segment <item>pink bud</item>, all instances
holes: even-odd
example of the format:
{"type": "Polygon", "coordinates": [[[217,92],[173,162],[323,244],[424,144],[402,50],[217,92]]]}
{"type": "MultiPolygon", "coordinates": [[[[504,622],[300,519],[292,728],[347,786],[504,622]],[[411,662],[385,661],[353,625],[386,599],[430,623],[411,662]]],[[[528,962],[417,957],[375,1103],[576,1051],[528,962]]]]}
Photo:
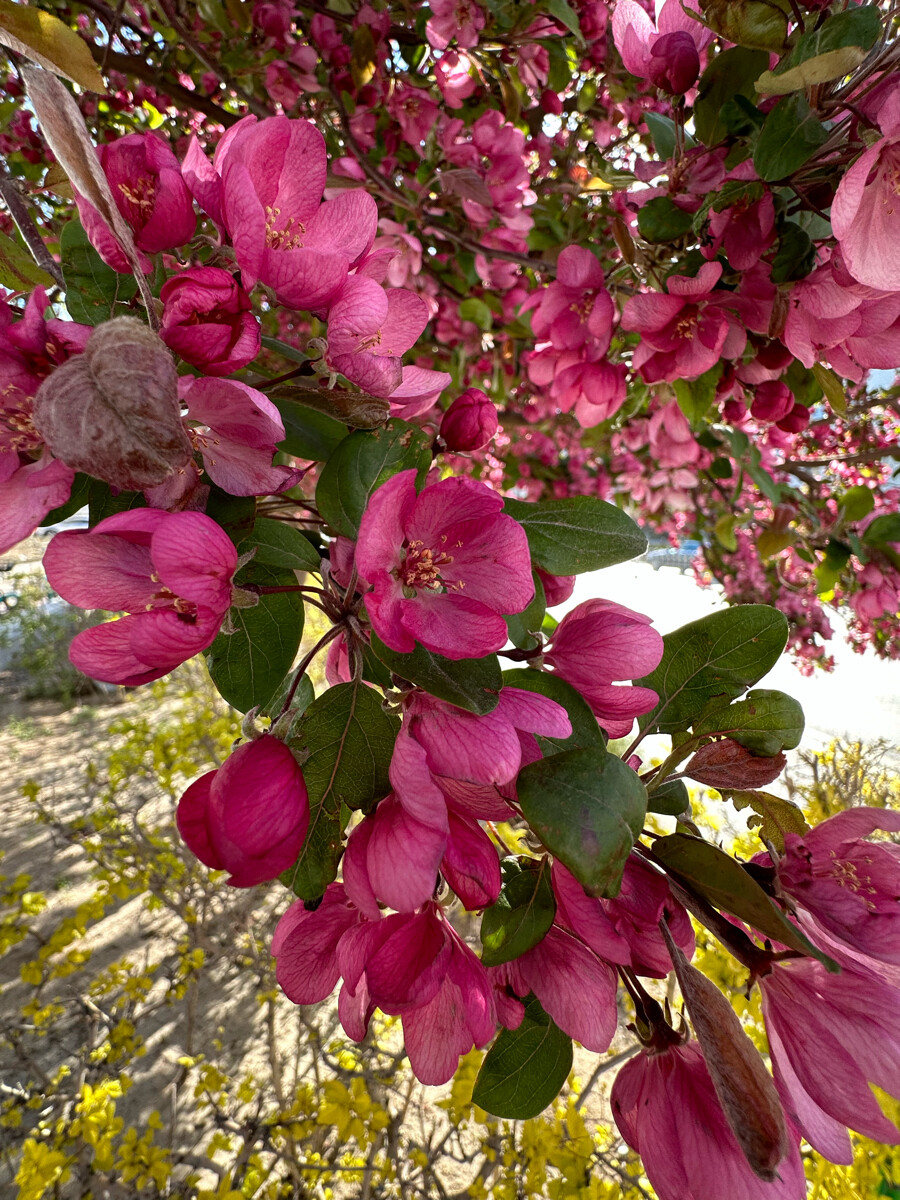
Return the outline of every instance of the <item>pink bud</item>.
{"type": "Polygon", "coordinates": [[[188,788],[179,801],[176,817],[179,832],[191,851],[208,867],[230,871],[230,886],[248,887],[274,879],[295,862],[305,839],[309,820],[308,796],[303,774],[290,749],[276,737],[267,734],[239,746],[220,768],[204,775],[188,788]]]}
{"type": "Polygon", "coordinates": [[[228,271],[215,267],[198,267],[185,270],[167,280],[160,293],[164,308],[160,333],[166,344],[185,361],[212,376],[226,375],[249,364],[260,353],[260,324],[252,313],[250,298],[228,271]]]}
{"type": "Polygon", "coordinates": [[[652,82],[658,87],[674,95],[682,95],[693,85],[699,75],[700,63],[697,47],[690,33],[681,30],[662,34],[650,46],[649,73],[652,82]]]}
{"type": "Polygon", "coordinates": [[[757,387],[750,411],[753,417],[761,421],[779,422],[790,412],[794,404],[794,397],[787,385],[778,381],[761,382],[757,387]]]}
{"type": "Polygon", "coordinates": [[[562,101],[558,93],[550,89],[546,89],[541,93],[540,100],[540,108],[546,114],[558,115],[562,113],[563,109],[562,101]]]}
{"type": "Polygon", "coordinates": [[[559,604],[570,598],[574,590],[576,577],[572,575],[568,576],[553,576],[539,568],[535,568],[541,580],[544,590],[546,604],[548,608],[559,604]]]}
{"type": "Polygon", "coordinates": [[[778,428],[787,433],[800,433],[808,426],[810,419],[809,410],[798,401],[785,416],[776,422],[778,428]]]}
{"type": "Polygon", "coordinates": [[[440,434],[450,451],[474,451],[485,447],[496,433],[498,426],[497,412],[493,403],[483,391],[471,387],[454,400],[443,416],[440,428],[440,434]]]}

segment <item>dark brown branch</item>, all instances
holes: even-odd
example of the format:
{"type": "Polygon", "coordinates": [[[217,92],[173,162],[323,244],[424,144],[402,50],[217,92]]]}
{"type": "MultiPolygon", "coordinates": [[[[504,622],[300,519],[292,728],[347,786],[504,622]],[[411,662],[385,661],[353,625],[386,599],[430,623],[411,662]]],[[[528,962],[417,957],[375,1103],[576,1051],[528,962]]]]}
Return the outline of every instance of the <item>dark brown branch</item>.
{"type": "Polygon", "coordinates": [[[48,250],[19,190],[18,183],[8,172],[5,163],[0,162],[0,195],[37,265],[49,274],[60,287],[64,287],[62,270],[48,250]]]}

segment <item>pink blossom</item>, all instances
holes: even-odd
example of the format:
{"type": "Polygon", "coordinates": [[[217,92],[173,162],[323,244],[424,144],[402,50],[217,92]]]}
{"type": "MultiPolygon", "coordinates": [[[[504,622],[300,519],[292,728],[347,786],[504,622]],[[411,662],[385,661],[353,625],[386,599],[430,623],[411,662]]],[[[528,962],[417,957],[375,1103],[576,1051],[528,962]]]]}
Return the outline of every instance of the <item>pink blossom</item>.
{"type": "Polygon", "coordinates": [[[295,862],[305,839],[309,818],[308,794],[302,772],[286,743],[266,733],[257,739],[242,744],[229,755],[223,766],[202,776],[185,791],[179,802],[176,819],[181,836],[200,861],[214,869],[226,869],[232,874],[228,882],[233,887],[248,887],[274,879],[295,862]]]}
{"type": "Polygon", "coordinates": [[[848,271],[860,283],[889,292],[897,291],[900,274],[900,198],[897,181],[900,176],[900,91],[894,90],[879,110],[877,120],[884,136],[861,155],[840,181],[831,208],[832,226],[848,271]]]}
{"type": "Polygon", "coordinates": [[[397,123],[402,137],[417,153],[422,154],[422,145],[428,137],[435,123],[439,112],[438,105],[431,99],[426,90],[401,84],[395,88],[388,101],[388,110],[392,119],[397,123]]]}
{"type": "Polygon", "coordinates": [[[432,15],[426,26],[426,36],[431,46],[439,50],[445,49],[451,40],[455,39],[458,47],[465,49],[472,48],[478,44],[478,36],[485,24],[485,19],[482,9],[472,0],[433,0],[430,6],[432,15]]]}
{"type": "Polygon", "coordinates": [[[388,397],[401,385],[403,374],[402,355],[414,345],[427,324],[428,312],[424,301],[413,292],[403,289],[386,290],[370,278],[350,277],[328,311],[328,365],[373,395],[388,397]]]}
{"type": "Polygon", "coordinates": [[[746,342],[746,333],[733,314],[724,310],[718,301],[729,302],[728,293],[714,294],[713,289],[721,274],[721,263],[712,262],[703,264],[695,278],[673,275],[667,280],[669,293],[650,293],[633,296],[626,302],[622,317],[622,328],[641,333],[641,341],[633,353],[632,364],[648,384],[665,380],[697,378],[724,357],[733,358],[741,353],[746,342]]]}
{"type": "MultiPolygon", "coordinates": [[[[745,271],[754,266],[775,240],[775,211],[771,192],[756,182],[756,189],[763,193],[756,199],[750,190],[721,211],[711,209],[709,215],[709,228],[713,241],[702,251],[707,258],[714,259],[723,246],[729,263],[734,270],[745,271]]],[[[751,184],[758,178],[749,160],[729,173],[729,180],[744,180],[751,184]]]]}
{"type": "MultiPolygon", "coordinates": [[[[143,252],[142,265],[148,272],[151,264],[146,255],[182,246],[192,238],[197,223],[190,193],[182,177],[180,165],[168,145],[154,133],[132,133],[98,148],[97,153],[108,180],[117,208],[134,233],[137,249],[143,252]]],[[[117,240],[102,217],[86,199],[76,194],[79,213],[87,235],[105,262],[116,271],[131,274],[131,267],[117,240]]]]}
{"type": "Polygon", "coordinates": [[[401,383],[390,395],[391,415],[407,420],[422,415],[432,408],[445,388],[452,382],[452,376],[448,373],[414,365],[403,366],[401,383]]]}
{"type": "Polygon", "coordinates": [[[524,308],[535,308],[531,326],[538,341],[549,341],[558,349],[578,349],[587,342],[602,355],[609,347],[616,311],[611,296],[605,288],[603,269],[598,259],[584,247],[573,245],[564,248],[558,258],[556,280],[529,300],[524,308]]]}
{"type": "MultiPolygon", "coordinates": [[[[349,267],[367,252],[374,238],[377,216],[375,201],[363,189],[352,189],[325,203],[320,203],[327,172],[327,158],[323,136],[311,123],[280,116],[256,122],[244,121],[227,133],[217,149],[213,166],[221,178],[221,209],[223,222],[230,233],[245,287],[250,290],[258,280],[271,287],[280,303],[296,309],[317,309],[331,301],[345,281],[349,267]]],[[[215,207],[216,192],[214,180],[207,184],[215,207]]],[[[195,163],[191,162],[195,175],[201,177],[195,163]]]]}
{"type": "Polygon", "coordinates": [[[613,899],[598,899],[587,894],[577,880],[558,862],[553,862],[552,879],[557,902],[557,922],[572,932],[600,957],[607,961],[631,966],[639,975],[665,978],[671,970],[671,960],[658,924],[665,915],[672,936],[689,959],[693,955],[695,940],[690,920],[684,908],[672,898],[665,876],[632,855],[626,863],[619,895],[613,899]]]}
{"type": "Polygon", "coordinates": [[[232,495],[264,495],[283,491],[296,483],[301,473],[295,468],[271,464],[276,446],[285,436],[283,423],[277,408],[262,392],[237,381],[199,377],[188,385],[183,397],[188,410],[189,433],[194,444],[201,453],[206,470],[213,482],[232,495]]]}
{"type": "Polygon", "coordinates": [[[469,478],[448,478],[416,493],[414,469],[395,474],[373,494],[361,522],[356,557],[359,571],[373,589],[366,595],[366,609],[375,632],[390,648],[403,653],[412,652],[418,642],[433,652],[452,659],[484,656],[502,648],[508,636],[502,614],[523,611],[534,594],[527,540],[523,528],[502,512],[503,499],[486,486],[469,478]]]}
{"type": "Polygon", "coordinates": [[[779,1178],[768,1183],[753,1173],[725,1117],[702,1053],[694,1042],[670,1045],[661,1051],[640,1053],[621,1068],[612,1084],[611,1103],[615,1122],[626,1143],[640,1155],[645,1172],[660,1200],[721,1200],[725,1197],[747,1200],[801,1200],[806,1194],[805,1178],[797,1147],[793,1143],[789,1155],[778,1167],[779,1178]]]}
{"type": "Polygon", "coordinates": [[[446,49],[434,66],[435,78],[447,109],[460,109],[464,101],[476,91],[477,83],[470,73],[472,62],[466,54],[446,49]]]}
{"type": "Polygon", "coordinates": [[[626,400],[626,370],[623,365],[610,363],[593,348],[558,352],[548,345],[530,353],[527,367],[529,379],[539,387],[546,387],[562,412],[574,411],[582,428],[590,428],[614,415],[626,400]]]}
{"type": "Polygon", "coordinates": [[[164,306],[160,334],[168,346],[185,361],[212,376],[227,375],[249,364],[258,355],[260,348],[260,323],[251,310],[252,304],[249,296],[229,272],[215,267],[196,267],[186,269],[170,277],[161,288],[160,298],[164,306]]]}
{"type": "Polygon", "coordinates": [[[469,452],[481,449],[489,443],[497,432],[498,420],[496,407],[484,392],[476,388],[470,388],[457,397],[443,415],[440,427],[440,435],[450,451],[469,452]]]}
{"type": "Polygon", "coordinates": [[[277,59],[267,65],[265,78],[267,95],[288,114],[295,106],[301,93],[301,88],[293,72],[285,61],[277,59]]]}
{"type": "Polygon", "coordinates": [[[637,76],[650,79],[654,84],[674,94],[684,94],[696,80],[700,69],[699,53],[712,41],[713,31],[686,15],[685,8],[700,13],[700,5],[694,0],[668,0],[656,4],[656,28],[644,8],[635,0],[617,0],[612,19],[614,42],[628,71],[637,76]]]}
{"type": "Polygon", "coordinates": [[[536,571],[543,584],[546,607],[552,607],[558,605],[571,597],[576,583],[576,576],[553,576],[538,567],[536,571]]]}
{"type": "Polygon", "coordinates": [[[900,1133],[882,1112],[869,1086],[870,1082],[900,1098],[900,1039],[896,1019],[900,992],[868,971],[854,970],[845,960],[840,975],[831,974],[816,960],[804,958],[774,964],[770,972],[760,979],[763,1011],[776,1084],[788,1115],[811,1145],[832,1162],[851,1163],[853,1156],[846,1126],[877,1141],[895,1145],[900,1143],[900,1133]]]}
{"type": "Polygon", "coordinates": [[[787,385],[779,381],[768,381],[760,384],[756,388],[750,410],[753,417],[761,421],[769,421],[776,422],[782,420],[793,409],[795,402],[794,397],[787,385]]]}
{"type": "Polygon", "coordinates": [[[167,513],[157,509],[132,509],[102,520],[90,531],[59,532],[48,545],[43,564],[52,587],[67,601],[83,608],[129,613],[123,618],[82,631],[73,640],[69,654],[74,665],[92,677],[108,682],[132,686],[155,680],[212,644],[231,602],[231,581],[238,562],[233,543],[216,523],[199,512],[167,513]]]}
{"type": "Polygon", "coordinates": [[[521,998],[533,991],[542,1006],[560,1028],[589,1050],[601,1053],[608,1048],[616,1031],[618,1020],[616,1001],[617,976],[614,967],[599,958],[578,938],[555,924],[537,945],[514,960],[492,969],[491,973],[521,998]]]}
{"type": "Polygon", "coordinates": [[[363,1040],[374,1008],[401,1017],[409,1062],[418,1080],[429,1085],[447,1082],[458,1068],[459,1058],[475,1046],[484,1047],[494,1035],[497,1022],[493,989],[484,968],[447,922],[439,907],[429,902],[419,913],[404,913],[368,920],[349,901],[341,884],[331,884],[319,906],[310,913],[299,900],[281,918],[273,942],[278,982],[292,1001],[307,1004],[326,998],[343,975],[338,1011],[343,1028],[355,1041],[363,1040]]]}
{"type": "Polygon", "coordinates": [[[663,641],[657,631],[651,628],[651,619],[613,602],[601,599],[592,599],[579,605],[565,616],[551,636],[543,660],[567,682],[578,689],[590,705],[601,726],[614,738],[628,735],[635,717],[652,709],[659,699],[650,688],[614,685],[613,681],[619,679],[640,678],[654,670],[662,657],[663,641]]]}
{"type": "Polygon", "coordinates": [[[900,833],[900,813],[887,809],[860,807],[845,810],[821,822],[802,837],[792,833],[785,835],[785,855],[775,863],[778,890],[808,912],[822,927],[854,949],[888,963],[900,964],[900,847],[891,843],[873,843],[865,839],[878,828],[900,833]]]}
{"type": "Polygon", "coordinates": [[[694,437],[689,424],[677,402],[673,400],[659,409],[650,418],[648,425],[651,452],[661,467],[674,468],[694,465],[698,464],[704,452],[694,437]]]}
{"type": "Polygon", "coordinates": [[[75,472],[60,461],[53,458],[46,448],[38,461],[21,461],[17,452],[0,449],[0,553],[4,553],[32,534],[49,512],[63,504],[69,499],[75,472]]]}

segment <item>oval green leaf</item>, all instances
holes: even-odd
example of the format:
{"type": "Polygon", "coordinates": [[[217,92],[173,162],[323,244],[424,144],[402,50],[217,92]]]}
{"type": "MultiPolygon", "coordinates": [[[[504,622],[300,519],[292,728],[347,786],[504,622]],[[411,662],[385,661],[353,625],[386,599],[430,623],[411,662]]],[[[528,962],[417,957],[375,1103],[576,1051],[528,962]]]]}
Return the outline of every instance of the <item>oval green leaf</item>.
{"type": "Polygon", "coordinates": [[[530,764],[520,772],[517,782],[518,797],[523,815],[542,842],[571,872],[587,890],[598,896],[614,897],[619,893],[625,863],[642,828],[647,809],[646,790],[635,772],[620,759],[598,748],[565,752],[530,764]]]}
{"type": "Polygon", "coordinates": [[[799,703],[791,697],[777,690],[759,689],[748,692],[744,699],[707,714],[692,727],[695,734],[724,734],[756,755],[773,756],[786,749],[792,749],[799,745],[805,725],[803,710],[799,703]]]}
{"type": "Polygon", "coordinates": [[[484,1059],[475,1083],[472,1098],[474,1103],[493,1115],[504,1119],[525,1120],[539,1115],[559,1094],[571,1070],[573,1059],[572,1039],[561,1031],[532,994],[525,1000],[525,1015],[517,1030],[503,1029],[484,1059]]]}
{"type": "Polygon", "coordinates": [[[579,496],[530,503],[513,500],[506,500],[504,511],[522,525],[527,535],[533,563],[553,575],[571,575],[599,569],[636,558],[647,550],[647,538],[636,523],[620,509],[596,497],[579,496]]]}
{"type": "Polygon", "coordinates": [[[432,695],[475,714],[484,716],[497,706],[502,685],[502,676],[497,655],[492,655],[479,659],[450,660],[435,654],[419,645],[411,654],[402,654],[390,649],[373,633],[371,637],[371,648],[377,658],[399,677],[417,685],[432,695]]]}
{"type": "Polygon", "coordinates": [[[550,929],[556,912],[556,903],[551,884],[549,859],[536,860],[509,858],[500,863],[503,880],[501,892],[496,903],[484,911],[480,935],[483,947],[482,961],[485,966],[494,966],[515,959],[539,943],[550,929]]]}
{"type": "Polygon", "coordinates": [[[753,163],[761,179],[768,182],[786,178],[806,164],[816,151],[827,141],[829,133],[812,111],[803,92],[796,92],[779,101],[767,116],[760,133],[753,159],[753,163]]]}
{"type": "Polygon", "coordinates": [[[318,571],[321,567],[321,560],[314,546],[299,530],[283,522],[268,518],[257,518],[249,536],[240,545],[241,554],[255,548],[254,562],[293,571],[318,571]]]}

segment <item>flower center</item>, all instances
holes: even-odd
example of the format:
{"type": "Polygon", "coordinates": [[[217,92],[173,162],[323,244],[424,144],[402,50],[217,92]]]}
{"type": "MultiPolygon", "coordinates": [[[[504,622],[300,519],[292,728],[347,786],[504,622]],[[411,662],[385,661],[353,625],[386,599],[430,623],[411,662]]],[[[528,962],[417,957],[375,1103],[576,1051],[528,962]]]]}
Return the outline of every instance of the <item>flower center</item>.
{"type": "Polygon", "coordinates": [[[570,311],[577,315],[581,324],[584,324],[590,318],[594,304],[594,297],[590,292],[570,304],[570,311]]]}
{"type": "MultiPolygon", "coordinates": [[[[42,439],[34,426],[30,412],[22,408],[0,408],[0,448],[20,452],[27,452],[35,449],[41,445],[42,439]]],[[[19,390],[11,386],[9,390],[13,392],[19,390]]]]}
{"type": "Polygon", "coordinates": [[[833,850],[830,855],[832,859],[830,873],[839,887],[847,889],[855,893],[870,911],[876,911],[876,905],[865,897],[877,895],[877,890],[873,885],[868,872],[860,876],[859,864],[870,864],[873,860],[869,857],[864,857],[860,860],[839,859],[833,850]]]}
{"type": "MultiPolygon", "coordinates": [[[[162,586],[152,596],[150,602],[145,605],[145,611],[151,611],[162,606],[173,608],[180,619],[189,624],[194,624],[197,618],[198,608],[196,603],[179,596],[166,586],[162,586]]],[[[151,582],[160,583],[159,579],[155,572],[151,574],[151,582]]]]}
{"type": "Polygon", "coordinates": [[[676,322],[674,331],[676,336],[685,340],[692,338],[695,333],[697,325],[697,317],[696,308],[692,311],[689,311],[680,316],[676,322]]]}
{"type": "Polygon", "coordinates": [[[147,176],[141,176],[132,184],[120,183],[118,187],[125,199],[131,204],[142,210],[151,209],[155,200],[156,190],[156,184],[154,178],[147,176]]]}
{"type": "Polygon", "coordinates": [[[427,547],[419,540],[413,540],[406,545],[404,561],[397,571],[397,575],[405,591],[408,589],[414,593],[418,588],[438,592],[444,591],[447,586],[441,577],[441,568],[448,566],[453,562],[453,557],[442,551],[435,551],[427,547]]]}
{"type": "Polygon", "coordinates": [[[276,250],[292,250],[303,246],[303,236],[306,230],[305,224],[293,217],[288,218],[283,228],[276,228],[281,214],[280,207],[266,206],[266,244],[268,248],[276,250]]]}

